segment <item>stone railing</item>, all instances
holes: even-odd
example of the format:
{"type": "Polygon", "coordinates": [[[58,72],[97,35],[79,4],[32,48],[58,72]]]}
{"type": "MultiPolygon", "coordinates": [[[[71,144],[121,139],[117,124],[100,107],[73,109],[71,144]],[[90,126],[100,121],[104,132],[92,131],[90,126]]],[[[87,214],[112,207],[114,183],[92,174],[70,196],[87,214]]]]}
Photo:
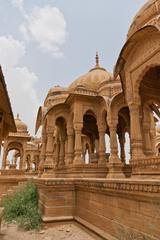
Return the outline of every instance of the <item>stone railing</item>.
{"type": "Polygon", "coordinates": [[[155,157],[151,158],[151,157],[147,159],[142,159],[131,162],[131,165],[134,167],[142,166],[145,167],[151,166],[152,167],[160,165],[160,158],[159,157],[155,157]]]}
{"type": "Polygon", "coordinates": [[[89,190],[105,191],[124,192],[143,193],[147,194],[154,193],[160,193],[160,180],[133,180],[127,180],[103,179],[87,179],[89,178],[81,179],[68,179],[64,178],[54,179],[45,179],[41,178],[43,179],[34,179],[35,183],[54,187],[69,186],[73,188],[81,187],[86,188],[89,190]]]}

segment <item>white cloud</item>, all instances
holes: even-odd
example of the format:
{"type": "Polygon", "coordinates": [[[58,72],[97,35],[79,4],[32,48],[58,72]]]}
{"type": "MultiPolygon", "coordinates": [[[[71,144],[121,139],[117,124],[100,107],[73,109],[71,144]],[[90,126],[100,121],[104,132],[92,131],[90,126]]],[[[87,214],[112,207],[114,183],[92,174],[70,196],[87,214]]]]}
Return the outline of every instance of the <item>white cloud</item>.
{"type": "Polygon", "coordinates": [[[25,55],[25,47],[23,43],[17,40],[10,36],[8,37],[0,36],[0,63],[2,66],[3,72],[7,83],[10,99],[11,97],[11,102],[14,114],[19,113],[23,121],[27,123],[33,134],[34,131],[35,119],[37,111],[39,104],[39,100],[35,88],[35,84],[38,80],[36,74],[30,71],[26,66],[20,68],[18,65],[20,61],[25,55]]]}
{"type": "Polygon", "coordinates": [[[24,2],[24,0],[12,0],[12,2],[13,6],[17,7],[19,10],[23,12],[24,10],[23,6],[24,2]]]}
{"type": "Polygon", "coordinates": [[[5,67],[12,67],[18,64],[19,60],[25,55],[25,47],[23,43],[15,39],[11,36],[5,37],[7,36],[0,36],[0,64],[4,64],[5,67]]]}
{"type": "Polygon", "coordinates": [[[25,23],[24,23],[20,26],[20,30],[24,36],[25,39],[28,40],[33,41],[38,44],[38,46],[42,51],[51,53],[54,55],[58,56],[62,54],[61,48],[65,42],[66,40],[67,33],[66,28],[66,22],[64,17],[62,13],[58,8],[49,6],[44,6],[46,7],[35,7],[31,13],[31,14],[25,17],[25,23]]]}

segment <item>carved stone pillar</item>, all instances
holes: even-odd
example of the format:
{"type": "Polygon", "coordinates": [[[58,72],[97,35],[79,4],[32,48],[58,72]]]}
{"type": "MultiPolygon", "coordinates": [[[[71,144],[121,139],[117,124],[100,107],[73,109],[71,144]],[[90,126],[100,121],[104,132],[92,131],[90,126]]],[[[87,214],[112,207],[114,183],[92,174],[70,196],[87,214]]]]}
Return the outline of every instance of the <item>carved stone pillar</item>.
{"type": "Polygon", "coordinates": [[[7,152],[7,145],[4,141],[3,151],[3,155],[2,164],[2,169],[5,169],[6,168],[6,164],[7,152]]]}
{"type": "Polygon", "coordinates": [[[155,116],[151,115],[151,127],[150,134],[151,144],[152,148],[153,156],[156,156],[156,131],[154,117],[155,116]]]}
{"type": "Polygon", "coordinates": [[[134,103],[130,104],[129,103],[130,117],[130,128],[131,146],[132,151],[131,154],[131,161],[133,161],[137,160],[141,158],[144,158],[143,147],[142,135],[140,121],[140,108],[138,104],[134,103]]]}
{"type": "Polygon", "coordinates": [[[47,138],[46,134],[42,134],[42,145],[40,155],[40,162],[43,161],[45,161],[46,148],[46,144],[47,138]]]}
{"type": "Polygon", "coordinates": [[[76,123],[74,124],[75,134],[75,145],[74,160],[74,164],[82,164],[84,163],[82,157],[82,148],[81,133],[83,125],[82,123],[76,123]]]}
{"type": "Polygon", "coordinates": [[[125,163],[126,158],[125,153],[125,133],[124,132],[119,136],[120,150],[120,156],[122,163],[125,163]]]}
{"type": "Polygon", "coordinates": [[[105,155],[106,151],[105,140],[105,127],[99,127],[99,155],[98,164],[105,164],[106,162],[105,155]]]}
{"type": "Polygon", "coordinates": [[[72,164],[73,163],[74,153],[74,130],[73,128],[69,128],[68,130],[67,128],[68,141],[67,148],[68,146],[67,151],[67,162],[68,164],[72,164]]]}
{"type": "Polygon", "coordinates": [[[20,170],[22,170],[23,169],[23,165],[24,157],[21,152],[20,156],[19,169],[20,170]]]}
{"type": "Polygon", "coordinates": [[[118,149],[117,137],[116,133],[117,127],[116,123],[114,126],[113,124],[109,126],[110,136],[110,153],[109,162],[112,163],[116,163],[118,162],[119,164],[118,149]]]}
{"type": "Polygon", "coordinates": [[[58,167],[59,163],[60,149],[60,143],[58,139],[56,141],[55,153],[55,157],[56,167],[58,167]]]}
{"type": "Polygon", "coordinates": [[[144,124],[143,122],[143,126],[144,140],[144,146],[145,154],[147,155],[151,155],[153,154],[152,149],[150,134],[150,127],[149,122],[145,122],[144,124]]]}
{"type": "Polygon", "coordinates": [[[42,172],[43,174],[44,168],[45,159],[46,149],[47,138],[46,134],[42,128],[42,145],[40,155],[40,162],[38,168],[38,177],[41,177],[42,172]]]}
{"type": "Polygon", "coordinates": [[[52,170],[54,166],[53,165],[53,134],[54,128],[52,127],[48,127],[47,130],[47,138],[46,153],[45,167],[45,171],[51,171],[51,168],[52,170]]]}
{"type": "Polygon", "coordinates": [[[68,156],[68,136],[65,141],[65,153],[64,160],[66,166],[68,164],[67,160],[68,156]]]}
{"type": "Polygon", "coordinates": [[[62,166],[66,163],[64,162],[65,152],[65,141],[63,138],[60,142],[60,147],[59,160],[59,165],[62,166]]]}
{"type": "Polygon", "coordinates": [[[155,132],[151,130],[150,135],[151,143],[153,156],[156,156],[156,137],[155,132]]]}
{"type": "Polygon", "coordinates": [[[117,120],[113,120],[108,123],[109,124],[110,140],[110,152],[109,163],[107,165],[109,169],[107,176],[107,178],[123,178],[124,176],[122,169],[122,163],[119,158],[118,155],[118,151],[117,134],[116,136],[117,128],[117,120]]]}

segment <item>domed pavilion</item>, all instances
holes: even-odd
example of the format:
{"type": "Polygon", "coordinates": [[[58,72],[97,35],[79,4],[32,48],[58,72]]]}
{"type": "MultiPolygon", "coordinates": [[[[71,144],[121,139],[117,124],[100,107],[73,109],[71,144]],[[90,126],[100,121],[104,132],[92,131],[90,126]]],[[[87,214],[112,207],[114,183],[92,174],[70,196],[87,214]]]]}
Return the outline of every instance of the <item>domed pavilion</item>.
{"type": "Polygon", "coordinates": [[[114,77],[119,76],[121,80],[123,91],[128,109],[129,109],[130,121],[130,131],[131,153],[132,175],[137,176],[152,176],[156,177],[159,172],[160,174],[160,160],[156,156],[156,134],[155,123],[160,117],[160,73],[160,0],[150,0],[142,7],[135,17],[128,32],[127,39],[120,53],[114,71],[114,77]]]}
{"type": "MultiPolygon", "coordinates": [[[[55,86],[49,90],[43,105],[38,110],[36,125],[36,132],[41,126],[42,132],[40,150],[39,176],[33,180],[37,186],[39,194],[39,206],[41,210],[43,222],[76,221],[96,233],[103,239],[147,239],[156,240],[160,239],[160,155],[156,153],[160,146],[156,144],[160,139],[159,119],[160,115],[160,0],[149,0],[140,10],[135,17],[129,29],[125,43],[120,53],[114,69],[113,75],[100,65],[98,54],[96,54],[96,62],[93,68],[75,80],[66,88],[55,86]],[[129,151],[129,159],[126,158],[129,151]]],[[[29,138],[26,125],[17,118],[16,122],[18,130],[16,139],[29,138]]],[[[12,147],[13,133],[4,145],[5,149],[4,165],[7,158],[6,153],[12,147]]],[[[23,157],[22,166],[24,161],[23,157]]]]}
{"type": "MultiPolygon", "coordinates": [[[[28,131],[28,127],[20,118],[18,113],[15,119],[15,123],[17,131],[18,132],[12,133],[14,132],[9,132],[9,133],[3,144],[3,154],[2,169],[4,170],[7,168],[14,170],[12,169],[22,170],[22,172],[26,171],[26,174],[31,173],[36,174],[38,170],[39,163],[39,159],[41,144],[41,139],[39,138],[35,138],[31,136],[30,135],[28,131]],[[7,162],[7,157],[10,151],[11,151],[14,150],[11,161],[9,163],[9,159],[7,162]]],[[[4,174],[7,174],[7,172],[4,171],[4,174]]]]}
{"type": "Polygon", "coordinates": [[[123,106],[120,112],[116,106],[117,103],[125,106],[125,101],[119,76],[115,80],[112,74],[110,73],[104,68],[100,66],[98,53],[96,53],[96,65],[85,74],[79,77],[70,84],[68,88],[63,88],[59,86],[56,86],[50,89],[44,102],[44,104],[38,111],[36,126],[36,132],[42,124],[42,140],[41,163],[41,167],[43,175],[50,176],[77,176],[79,171],[79,176],[82,176],[81,172],[83,168],[83,176],[98,177],[105,177],[107,172],[111,176],[114,171],[123,176],[122,169],[125,164],[125,134],[129,132],[129,116],[128,109],[123,106]],[[112,168],[108,169],[107,162],[109,166],[109,158],[111,163],[115,160],[117,168],[113,170],[112,168]],[[120,146],[119,157],[118,154],[118,143],[120,146]],[[118,110],[118,117],[115,115],[118,110]]]}
{"type": "Polygon", "coordinates": [[[28,128],[26,124],[19,118],[19,114],[17,114],[17,116],[15,119],[15,123],[17,131],[18,132],[9,132],[9,133],[3,144],[3,156],[2,165],[2,169],[5,169],[6,167],[6,160],[9,152],[13,150],[15,150],[15,153],[13,157],[14,159],[12,164],[10,165],[14,165],[13,168],[15,168],[17,167],[17,163],[16,159],[19,158],[20,158],[19,163],[19,168],[21,171],[24,167],[25,163],[25,154],[24,154],[26,146],[28,141],[30,141],[31,137],[28,132],[28,128]]]}

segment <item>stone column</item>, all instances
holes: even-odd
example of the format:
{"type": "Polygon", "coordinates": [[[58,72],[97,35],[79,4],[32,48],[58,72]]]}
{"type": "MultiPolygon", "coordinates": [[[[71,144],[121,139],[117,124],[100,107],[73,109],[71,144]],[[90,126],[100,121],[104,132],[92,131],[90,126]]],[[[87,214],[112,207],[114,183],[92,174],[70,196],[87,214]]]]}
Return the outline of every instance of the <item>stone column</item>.
{"type": "Polygon", "coordinates": [[[106,162],[105,155],[106,151],[105,140],[105,130],[107,130],[103,127],[99,127],[99,155],[98,164],[105,164],[106,162]]]}
{"type": "Polygon", "coordinates": [[[45,161],[46,147],[47,138],[46,134],[42,128],[42,145],[40,155],[40,162],[38,168],[38,176],[41,177],[42,172],[43,174],[45,161]]]}
{"type": "Polygon", "coordinates": [[[58,139],[56,139],[56,144],[55,153],[55,157],[56,167],[58,167],[59,163],[60,147],[60,143],[58,139]]]}
{"type": "Polygon", "coordinates": [[[32,152],[31,156],[30,167],[30,172],[33,172],[33,166],[34,158],[34,154],[32,152]]]}
{"type": "Polygon", "coordinates": [[[140,121],[140,107],[139,105],[135,103],[131,103],[130,105],[129,103],[130,117],[130,128],[131,146],[132,151],[131,154],[131,161],[133,161],[137,160],[141,158],[144,158],[143,148],[142,135],[140,121]]]}
{"type": "Polygon", "coordinates": [[[72,164],[73,163],[74,153],[74,129],[72,128],[68,128],[70,129],[67,129],[68,140],[67,149],[67,162],[68,164],[72,164]]]}
{"type": "Polygon", "coordinates": [[[63,139],[61,139],[60,144],[59,160],[59,165],[62,166],[66,163],[64,161],[65,153],[65,140],[63,139]]]}
{"type": "Polygon", "coordinates": [[[6,168],[6,164],[7,152],[7,143],[4,142],[3,150],[3,154],[2,165],[2,169],[5,169],[6,168]]]}
{"type": "Polygon", "coordinates": [[[150,136],[151,144],[152,148],[153,156],[156,156],[156,131],[154,117],[155,116],[151,115],[151,123],[150,136]]]}
{"type": "Polygon", "coordinates": [[[66,137],[65,144],[65,153],[64,160],[66,166],[68,164],[67,160],[68,156],[68,137],[66,137]]]}
{"type": "MultiPolygon", "coordinates": [[[[22,170],[23,168],[24,154],[23,155],[21,150],[20,155],[19,168],[19,170],[22,170]]],[[[24,150],[23,149],[23,151],[24,151],[24,150]]]]}
{"type": "Polygon", "coordinates": [[[120,150],[120,156],[122,163],[125,163],[125,159],[126,161],[125,157],[126,159],[125,152],[125,133],[124,132],[119,136],[120,150]]]}
{"type": "Polygon", "coordinates": [[[46,153],[45,167],[45,171],[46,170],[50,172],[52,169],[53,171],[53,166],[54,168],[53,163],[53,136],[54,128],[49,126],[47,129],[47,138],[46,153]]]}
{"type": "Polygon", "coordinates": [[[155,132],[151,130],[150,135],[151,144],[152,148],[152,152],[153,156],[156,156],[156,137],[155,132]]]}
{"type": "Polygon", "coordinates": [[[117,128],[117,120],[112,120],[107,124],[109,124],[110,140],[110,152],[109,163],[107,165],[109,169],[108,171],[107,178],[123,178],[124,176],[122,168],[122,163],[119,158],[118,154],[118,150],[117,135],[116,136],[117,128]]]}
{"type": "Polygon", "coordinates": [[[74,160],[74,164],[82,164],[84,163],[82,157],[82,148],[81,133],[83,125],[83,123],[76,123],[74,124],[75,134],[75,147],[74,160]]]}
{"type": "Polygon", "coordinates": [[[110,137],[110,153],[109,162],[112,163],[119,163],[120,161],[119,157],[118,156],[118,148],[117,137],[116,133],[117,129],[117,124],[113,125],[113,123],[109,125],[110,137]]]}
{"type": "Polygon", "coordinates": [[[144,122],[146,123],[143,123],[144,140],[144,146],[145,154],[147,155],[151,155],[153,154],[152,149],[150,134],[150,127],[149,122],[144,122]]]}

